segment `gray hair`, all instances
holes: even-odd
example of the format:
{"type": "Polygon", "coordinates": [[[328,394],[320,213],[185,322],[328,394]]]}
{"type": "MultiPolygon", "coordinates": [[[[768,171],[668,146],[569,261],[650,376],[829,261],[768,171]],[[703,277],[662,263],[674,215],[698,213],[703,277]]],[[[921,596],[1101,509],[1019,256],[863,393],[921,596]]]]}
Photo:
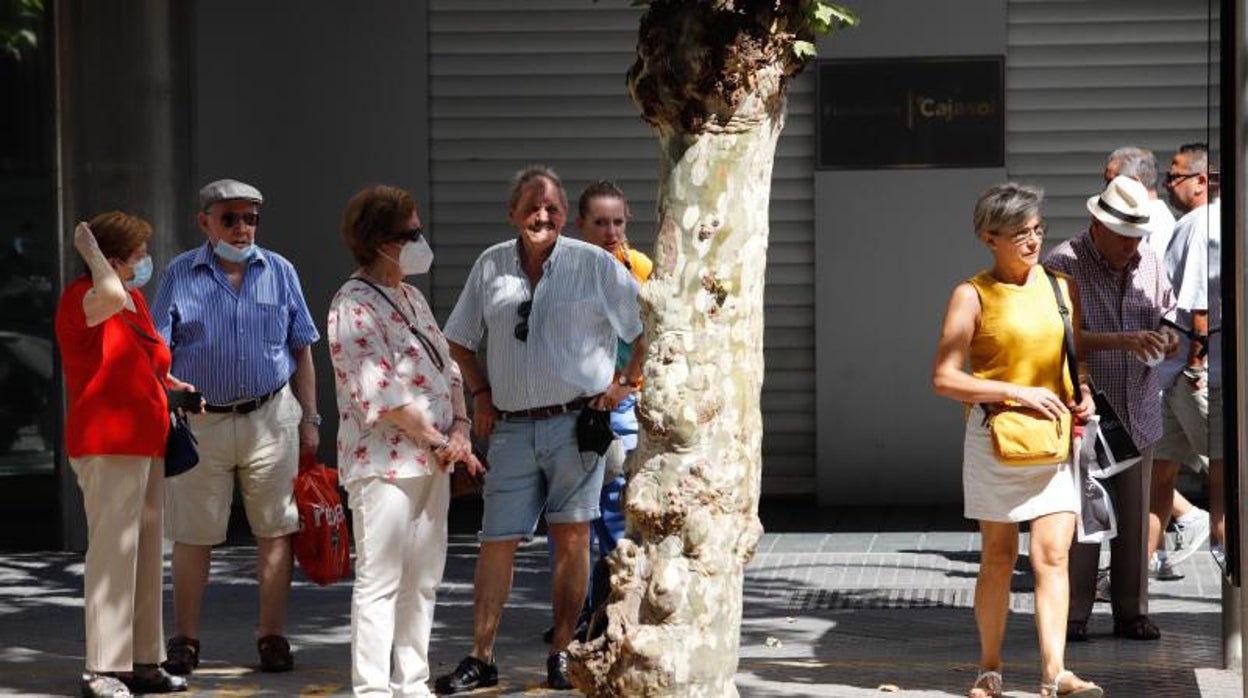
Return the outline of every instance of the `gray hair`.
{"type": "Polygon", "coordinates": [[[998,231],[1026,224],[1028,220],[1039,215],[1040,207],[1044,197],[1043,190],[1038,187],[1011,182],[992,186],[983,193],[976,203],[973,217],[974,229],[977,235],[982,231],[998,231]]]}
{"type": "Polygon", "coordinates": [[[568,199],[562,182],[558,175],[550,167],[539,164],[530,165],[515,173],[512,186],[508,200],[508,212],[514,210],[523,192],[541,178],[547,180],[558,189],[565,212],[568,207],[568,199]]]}
{"type": "Polygon", "coordinates": [[[1128,176],[1142,183],[1149,190],[1155,190],[1158,182],[1158,168],[1156,159],[1151,150],[1134,146],[1126,146],[1117,149],[1110,154],[1106,164],[1118,163],[1118,176],[1128,176]]]}

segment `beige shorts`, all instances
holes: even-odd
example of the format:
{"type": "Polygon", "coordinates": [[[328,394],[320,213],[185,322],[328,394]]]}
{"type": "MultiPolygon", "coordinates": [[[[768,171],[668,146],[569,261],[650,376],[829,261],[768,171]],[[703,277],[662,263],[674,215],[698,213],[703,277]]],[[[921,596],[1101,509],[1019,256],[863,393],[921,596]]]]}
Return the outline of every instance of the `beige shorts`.
{"type": "Polygon", "coordinates": [[[166,479],[166,534],[176,542],[197,545],[213,545],[223,542],[226,537],[236,477],[252,533],[256,538],[272,538],[294,533],[299,527],[298,513],[293,498],[293,481],[298,470],[299,447],[298,432],[303,410],[287,385],[272,399],[258,409],[245,415],[208,413],[190,415],[189,422],[198,442],[200,463],[186,473],[166,479]]]}
{"type": "Polygon", "coordinates": [[[1181,463],[1197,471],[1207,469],[1209,459],[1220,460],[1223,454],[1222,403],[1222,390],[1209,388],[1194,391],[1181,374],[1172,386],[1162,393],[1163,425],[1163,436],[1154,446],[1155,459],[1181,463]]]}

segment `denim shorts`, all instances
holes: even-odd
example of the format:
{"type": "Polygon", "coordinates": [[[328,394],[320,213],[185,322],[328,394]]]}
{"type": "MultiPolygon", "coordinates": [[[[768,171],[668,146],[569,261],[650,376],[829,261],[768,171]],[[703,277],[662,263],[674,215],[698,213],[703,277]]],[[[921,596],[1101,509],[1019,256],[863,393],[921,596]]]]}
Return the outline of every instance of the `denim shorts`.
{"type": "Polygon", "coordinates": [[[544,507],[548,524],[589,522],[599,517],[599,500],[603,478],[603,458],[593,453],[581,453],[576,438],[576,422],[579,412],[534,421],[498,419],[490,436],[488,457],[489,469],[483,486],[484,514],[480,539],[484,541],[531,539],[544,507]]]}

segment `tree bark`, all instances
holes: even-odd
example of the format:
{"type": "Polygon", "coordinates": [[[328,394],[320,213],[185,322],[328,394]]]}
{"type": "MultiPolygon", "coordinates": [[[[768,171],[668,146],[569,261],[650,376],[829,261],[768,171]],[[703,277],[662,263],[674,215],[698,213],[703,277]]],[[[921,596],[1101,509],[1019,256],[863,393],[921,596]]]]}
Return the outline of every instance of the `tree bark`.
{"type": "Polygon", "coordinates": [[[757,513],[761,476],[762,423],[759,403],[763,372],[763,303],[771,177],[776,143],[784,122],[785,80],[795,66],[745,32],[726,42],[713,22],[692,27],[688,18],[654,16],[654,4],[642,25],[638,62],[630,73],[630,91],[659,136],[660,173],[655,271],[641,293],[647,348],[639,416],[643,429],[625,496],[629,535],[609,558],[612,593],[605,611],[608,626],[600,638],[572,646],[571,679],[577,687],[590,696],[735,696],[744,570],[763,531],[757,513]],[[743,55],[754,62],[717,83],[718,89],[705,89],[705,65],[724,74],[724,65],[741,65],[743,55]],[[675,43],[658,47],[653,34],[661,31],[675,43]],[[712,47],[725,55],[709,58],[712,47]]]}

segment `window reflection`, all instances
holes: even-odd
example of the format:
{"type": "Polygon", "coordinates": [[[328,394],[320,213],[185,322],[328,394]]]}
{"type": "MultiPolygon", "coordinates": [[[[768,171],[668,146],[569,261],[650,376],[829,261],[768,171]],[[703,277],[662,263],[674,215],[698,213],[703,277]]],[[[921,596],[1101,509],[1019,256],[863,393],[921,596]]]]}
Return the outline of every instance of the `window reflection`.
{"type": "Polygon", "coordinates": [[[41,0],[26,0],[20,3],[6,3],[0,14],[0,28],[5,39],[0,51],[0,94],[5,94],[5,108],[0,110],[0,476],[52,474],[57,440],[57,410],[52,338],[57,260],[57,235],[52,60],[48,12],[41,0]]]}

